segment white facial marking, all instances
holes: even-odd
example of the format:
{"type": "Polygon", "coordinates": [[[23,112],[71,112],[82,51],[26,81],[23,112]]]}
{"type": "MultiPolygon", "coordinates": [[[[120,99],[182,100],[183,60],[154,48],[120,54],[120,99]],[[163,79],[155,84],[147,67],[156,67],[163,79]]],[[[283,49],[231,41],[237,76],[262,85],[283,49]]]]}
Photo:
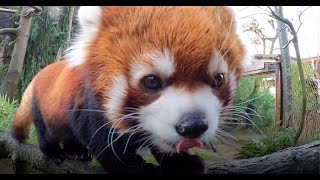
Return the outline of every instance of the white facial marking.
{"type": "Polygon", "coordinates": [[[183,89],[179,89],[172,87],[168,87],[157,100],[150,104],[141,108],[139,113],[141,114],[140,119],[143,128],[152,134],[153,143],[154,143],[161,148],[161,150],[168,152],[174,152],[175,150],[165,142],[176,143],[184,138],[178,134],[175,129],[175,125],[185,113],[188,113],[196,111],[203,112],[206,116],[208,123],[209,128],[201,137],[202,141],[207,141],[211,137],[213,137],[218,127],[218,123],[222,104],[216,96],[212,93],[212,89],[209,87],[204,87],[200,88],[193,92],[187,92],[183,89]]]}
{"type": "Polygon", "coordinates": [[[153,54],[150,54],[150,56],[152,61],[153,66],[159,73],[162,76],[166,78],[170,76],[174,73],[175,69],[175,65],[173,60],[173,56],[171,52],[167,50],[163,51],[165,52],[157,52],[153,54]]]}
{"type": "Polygon", "coordinates": [[[135,63],[130,65],[130,74],[132,78],[132,80],[130,82],[131,86],[137,87],[141,78],[149,74],[153,74],[153,68],[148,64],[143,64],[135,63]]]}
{"type": "Polygon", "coordinates": [[[122,76],[116,76],[113,81],[112,88],[111,86],[110,91],[107,92],[106,97],[108,97],[107,101],[104,106],[107,112],[107,116],[112,118],[114,121],[114,119],[118,119],[120,113],[123,108],[124,98],[126,97],[128,88],[127,81],[125,76],[121,75],[122,76]]]}
{"type": "Polygon", "coordinates": [[[216,52],[212,58],[211,58],[208,66],[208,70],[209,74],[213,76],[214,75],[216,74],[214,73],[225,73],[225,75],[228,71],[228,67],[227,64],[225,60],[219,52],[216,52]]]}
{"type": "Polygon", "coordinates": [[[132,79],[132,81],[130,82],[132,86],[137,86],[141,78],[147,75],[152,74],[157,74],[161,76],[164,79],[169,77],[174,73],[175,69],[175,65],[174,63],[172,54],[167,50],[163,51],[165,52],[159,52],[159,51],[149,54],[145,55],[151,60],[151,64],[134,63],[130,65],[130,72],[132,79]]]}
{"type": "Polygon", "coordinates": [[[99,29],[101,18],[102,12],[101,7],[97,6],[81,6],[78,12],[78,20],[80,24],[80,31],[75,38],[72,43],[73,45],[69,47],[66,51],[68,53],[64,56],[68,59],[69,63],[69,66],[74,67],[81,65],[84,62],[86,54],[86,47],[91,40],[95,37],[99,29]]]}

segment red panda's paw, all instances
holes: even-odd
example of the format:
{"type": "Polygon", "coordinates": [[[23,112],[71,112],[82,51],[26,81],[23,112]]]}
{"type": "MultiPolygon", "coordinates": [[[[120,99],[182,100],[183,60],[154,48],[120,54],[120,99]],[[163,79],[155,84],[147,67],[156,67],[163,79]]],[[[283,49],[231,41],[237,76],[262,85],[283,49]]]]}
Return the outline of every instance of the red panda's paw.
{"type": "Polygon", "coordinates": [[[90,161],[92,158],[91,154],[89,153],[88,148],[85,147],[79,143],[73,140],[68,140],[70,141],[66,141],[63,143],[64,147],[63,150],[66,154],[68,159],[78,160],[83,161],[90,161]]]}
{"type": "Polygon", "coordinates": [[[83,161],[91,161],[93,157],[92,156],[91,154],[87,152],[88,153],[78,154],[80,155],[76,154],[66,154],[67,158],[69,159],[83,161]]]}
{"type": "Polygon", "coordinates": [[[56,165],[60,165],[66,158],[66,156],[63,152],[61,153],[56,153],[46,154],[46,155],[49,160],[50,161],[54,162],[56,165]]]}
{"type": "Polygon", "coordinates": [[[53,162],[57,165],[59,165],[66,159],[66,155],[63,151],[59,146],[52,146],[54,145],[46,147],[41,147],[40,145],[40,147],[43,153],[48,159],[48,160],[53,162]]]}

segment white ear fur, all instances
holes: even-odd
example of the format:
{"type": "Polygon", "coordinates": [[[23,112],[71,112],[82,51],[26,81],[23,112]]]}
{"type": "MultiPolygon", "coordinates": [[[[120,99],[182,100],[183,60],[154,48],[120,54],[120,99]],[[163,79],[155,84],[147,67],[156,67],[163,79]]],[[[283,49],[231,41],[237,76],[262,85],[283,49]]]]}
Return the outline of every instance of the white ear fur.
{"type": "Polygon", "coordinates": [[[75,67],[80,65],[85,61],[86,53],[86,47],[89,41],[90,42],[96,36],[99,29],[100,23],[101,25],[102,12],[102,8],[98,6],[81,6],[78,11],[78,20],[80,24],[80,29],[79,33],[73,41],[72,46],[67,49],[67,54],[64,56],[69,60],[69,64],[71,67],[75,67]]]}
{"type": "Polygon", "coordinates": [[[81,6],[79,9],[78,13],[78,17],[81,28],[85,30],[91,28],[96,28],[99,26],[101,18],[102,11],[100,6],[81,6]]]}

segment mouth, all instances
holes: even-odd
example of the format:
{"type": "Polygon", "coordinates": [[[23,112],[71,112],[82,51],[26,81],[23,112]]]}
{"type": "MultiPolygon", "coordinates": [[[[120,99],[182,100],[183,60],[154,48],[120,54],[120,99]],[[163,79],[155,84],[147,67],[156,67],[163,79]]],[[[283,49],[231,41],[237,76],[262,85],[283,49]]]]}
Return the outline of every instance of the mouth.
{"type": "Polygon", "coordinates": [[[180,153],[185,150],[191,148],[197,147],[202,148],[204,147],[202,142],[198,139],[194,139],[196,138],[192,139],[183,139],[177,143],[176,148],[176,152],[179,153],[180,153]]]}
{"type": "Polygon", "coordinates": [[[177,153],[181,153],[182,151],[186,151],[188,149],[196,147],[200,148],[204,148],[204,146],[202,142],[201,143],[200,139],[196,138],[188,139],[189,138],[185,138],[175,143],[170,142],[166,141],[165,144],[166,144],[172,148],[172,150],[173,150],[177,153]]]}

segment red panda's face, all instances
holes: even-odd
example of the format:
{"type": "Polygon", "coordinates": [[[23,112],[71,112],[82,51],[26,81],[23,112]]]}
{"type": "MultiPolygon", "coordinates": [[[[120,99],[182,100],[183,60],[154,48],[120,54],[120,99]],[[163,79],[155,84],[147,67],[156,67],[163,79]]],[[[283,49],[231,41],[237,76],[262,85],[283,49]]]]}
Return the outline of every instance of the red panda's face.
{"type": "Polygon", "coordinates": [[[79,12],[79,17],[82,28],[82,33],[71,54],[70,66],[75,66],[87,64],[92,72],[92,88],[99,100],[107,118],[121,131],[125,132],[135,124],[135,128],[150,133],[150,143],[167,152],[178,152],[187,148],[201,145],[208,142],[215,136],[222,109],[230,103],[242,71],[241,62],[244,55],[244,50],[235,32],[235,23],[231,13],[224,7],[82,7],[79,12]],[[130,121],[136,122],[131,125],[130,121]]]}

